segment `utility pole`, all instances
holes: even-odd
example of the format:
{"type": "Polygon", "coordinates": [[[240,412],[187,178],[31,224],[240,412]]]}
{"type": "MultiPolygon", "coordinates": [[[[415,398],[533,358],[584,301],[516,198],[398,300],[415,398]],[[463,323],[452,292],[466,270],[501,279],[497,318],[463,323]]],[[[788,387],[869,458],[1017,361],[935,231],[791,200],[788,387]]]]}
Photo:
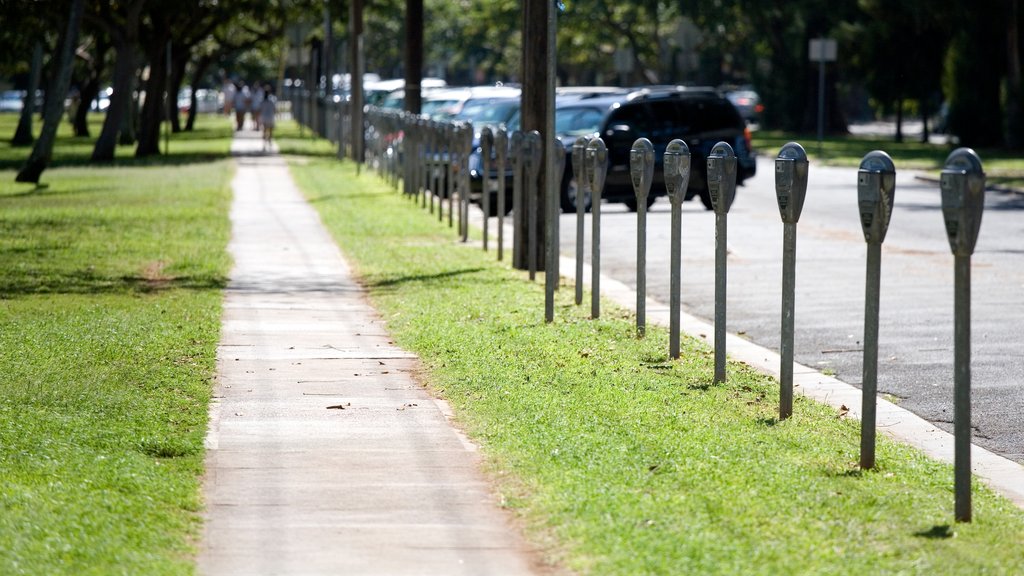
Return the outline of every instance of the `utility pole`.
{"type": "Polygon", "coordinates": [[[406,39],[405,62],[405,107],[406,111],[417,114],[421,112],[422,96],[422,90],[421,86],[423,63],[423,25],[424,13],[423,0],[406,0],[406,39]]]}
{"type": "MultiPolygon", "coordinates": [[[[523,0],[523,9],[521,74],[523,87],[521,98],[521,129],[524,133],[533,130],[541,131],[543,155],[546,163],[550,155],[550,147],[554,138],[553,128],[553,105],[548,97],[549,92],[553,93],[554,85],[549,82],[548,71],[549,52],[555,48],[549,44],[548,25],[549,13],[554,9],[553,0],[523,0]],[[552,119],[549,125],[548,116],[552,119]]],[[[543,170],[538,188],[541,192],[533,198],[523,194],[523,203],[535,203],[537,214],[534,233],[538,239],[544,239],[547,219],[544,211],[546,194],[549,188],[546,178],[547,170],[543,170]]],[[[524,245],[529,235],[529,219],[522,218],[514,236],[514,243],[522,243],[523,249],[513,251],[521,257],[513,260],[513,266],[519,269],[527,269],[530,260],[524,245]]],[[[536,267],[546,268],[545,252],[546,248],[544,240],[536,242],[536,267]]],[[[524,192],[533,189],[529,185],[524,187],[524,192]]],[[[525,207],[515,206],[514,210],[521,210],[525,207]]]]}

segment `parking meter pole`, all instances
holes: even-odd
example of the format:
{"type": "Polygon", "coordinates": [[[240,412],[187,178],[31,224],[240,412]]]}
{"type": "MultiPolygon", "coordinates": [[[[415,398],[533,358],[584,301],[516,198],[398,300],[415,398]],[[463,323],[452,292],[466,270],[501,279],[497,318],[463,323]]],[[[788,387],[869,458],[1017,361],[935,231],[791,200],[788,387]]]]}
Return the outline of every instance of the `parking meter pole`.
{"type": "Polygon", "coordinates": [[[600,138],[594,138],[588,144],[586,154],[586,164],[589,170],[588,176],[592,199],[591,206],[592,213],[591,300],[591,316],[594,320],[600,317],[600,279],[601,257],[600,245],[601,233],[600,227],[601,219],[601,201],[608,165],[608,158],[606,146],[600,138]]]}
{"type": "Polygon", "coordinates": [[[954,258],[954,428],[955,440],[954,473],[955,515],[957,522],[970,522],[972,518],[971,489],[971,415],[970,397],[971,377],[970,369],[971,258],[977,241],[984,207],[985,176],[979,156],[970,148],[958,148],[948,156],[940,180],[943,217],[947,235],[954,258]]]}
{"type": "Polygon", "coordinates": [[[488,252],[488,246],[490,207],[490,178],[491,156],[494,138],[492,130],[487,126],[481,130],[480,142],[481,150],[481,204],[483,212],[483,225],[482,236],[483,250],[488,252]]]}
{"type": "Polygon", "coordinates": [[[954,363],[954,446],[955,450],[954,465],[955,517],[958,522],[970,522],[972,518],[971,487],[971,465],[970,338],[971,256],[957,254],[955,258],[954,321],[954,338],[955,342],[954,363]]]}
{"type": "Polygon", "coordinates": [[[451,229],[454,225],[454,212],[455,208],[454,201],[454,172],[453,168],[455,153],[455,147],[454,128],[451,123],[446,123],[444,129],[445,133],[446,169],[446,176],[445,189],[447,194],[448,226],[451,229]]]}
{"type": "Polygon", "coordinates": [[[645,337],[646,317],[646,216],[647,200],[653,179],[654,163],[654,151],[652,143],[647,138],[640,138],[634,142],[630,154],[630,172],[637,203],[637,248],[636,297],[636,319],[637,337],[645,337]]]}
{"type": "Polygon", "coordinates": [[[875,467],[875,458],[878,337],[881,255],[881,247],[888,228],[893,206],[895,183],[895,168],[891,159],[885,152],[875,150],[867,154],[862,161],[858,173],[858,206],[862,228],[867,245],[867,265],[865,295],[865,317],[862,386],[861,446],[860,465],[863,470],[875,467]]]}
{"type": "Polygon", "coordinates": [[[538,131],[534,130],[527,134],[525,140],[526,145],[527,185],[522,189],[527,213],[528,230],[527,235],[527,257],[529,280],[535,280],[537,268],[537,248],[538,244],[537,231],[538,205],[539,201],[538,180],[543,160],[543,153],[541,137],[538,131]]]}
{"type": "Polygon", "coordinates": [[[690,154],[687,145],[681,140],[675,139],[668,144],[664,155],[663,168],[666,189],[671,205],[670,288],[670,324],[669,357],[677,360],[680,355],[681,269],[681,208],[688,185],[690,168],[690,154]]]}
{"type": "Polygon", "coordinates": [[[559,255],[559,236],[560,185],[564,174],[566,156],[564,148],[559,138],[551,138],[548,142],[549,147],[546,160],[546,175],[545,180],[547,187],[545,197],[546,201],[545,242],[545,321],[551,323],[554,319],[554,294],[558,287],[559,273],[558,269],[559,255]]]}
{"type": "Polygon", "coordinates": [[[509,147],[510,161],[513,173],[513,229],[516,233],[513,237],[513,265],[522,261],[524,247],[520,233],[525,212],[523,200],[524,160],[524,137],[522,131],[514,131],[509,138],[509,147]]]}
{"type": "Polygon", "coordinates": [[[716,216],[715,297],[715,354],[714,383],[726,382],[726,374],[727,256],[727,214],[735,194],[737,160],[733,149],[727,142],[719,142],[713,148],[707,159],[707,184],[716,216]]]}
{"type": "Polygon", "coordinates": [[[865,294],[865,322],[863,346],[861,444],[860,467],[866,470],[875,467],[877,372],[880,283],[881,242],[870,242],[867,247],[867,268],[865,294]]]}
{"type": "Polygon", "coordinates": [[[783,260],[782,283],[780,391],[779,419],[783,420],[792,415],[795,312],[796,228],[803,206],[807,188],[808,164],[806,153],[801,145],[793,141],[783,146],[775,162],[775,178],[776,196],[783,224],[783,260]]]}
{"type": "Polygon", "coordinates": [[[505,196],[506,192],[506,158],[508,150],[508,138],[505,128],[499,128],[494,134],[494,146],[497,152],[496,157],[497,191],[498,212],[497,235],[497,260],[503,260],[504,252],[504,221],[506,210],[506,200],[505,196]]]}
{"type": "Polygon", "coordinates": [[[465,122],[460,129],[460,148],[461,152],[460,161],[460,199],[462,203],[462,242],[468,242],[469,226],[470,190],[471,181],[469,171],[469,159],[472,149],[473,130],[471,124],[465,122]]]}
{"type": "Polygon", "coordinates": [[[576,187],[575,201],[576,205],[576,216],[575,289],[575,305],[581,305],[583,298],[583,268],[585,233],[585,207],[584,203],[587,186],[587,179],[586,148],[590,138],[581,135],[574,143],[572,149],[572,165],[576,187]]]}
{"type": "Polygon", "coordinates": [[[792,415],[793,395],[794,336],[795,326],[795,279],[796,257],[796,223],[783,223],[783,232],[782,311],[781,322],[782,339],[781,344],[780,387],[780,400],[779,419],[783,420],[792,415]]]}

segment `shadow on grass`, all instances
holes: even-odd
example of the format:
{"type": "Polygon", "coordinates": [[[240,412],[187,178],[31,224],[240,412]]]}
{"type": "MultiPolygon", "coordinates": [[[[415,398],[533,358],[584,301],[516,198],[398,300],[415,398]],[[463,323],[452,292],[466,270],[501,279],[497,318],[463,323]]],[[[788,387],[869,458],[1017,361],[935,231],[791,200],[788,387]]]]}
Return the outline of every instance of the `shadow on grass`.
{"type": "Polygon", "coordinates": [[[208,275],[184,276],[154,279],[141,276],[106,276],[92,273],[88,271],[50,274],[43,277],[26,276],[14,277],[8,276],[0,279],[0,299],[10,300],[31,295],[58,295],[121,294],[126,293],[153,294],[171,290],[193,290],[200,291],[225,289],[228,280],[222,276],[208,275]]]}
{"type": "Polygon", "coordinates": [[[437,280],[458,276],[476,273],[486,269],[482,267],[447,271],[435,274],[421,275],[414,275],[404,276],[369,282],[368,286],[372,288],[388,288],[408,283],[419,282],[431,282],[437,280]]]}
{"type": "Polygon", "coordinates": [[[950,525],[936,525],[927,530],[916,532],[913,535],[921,538],[934,539],[947,539],[955,537],[956,534],[950,525]]]}

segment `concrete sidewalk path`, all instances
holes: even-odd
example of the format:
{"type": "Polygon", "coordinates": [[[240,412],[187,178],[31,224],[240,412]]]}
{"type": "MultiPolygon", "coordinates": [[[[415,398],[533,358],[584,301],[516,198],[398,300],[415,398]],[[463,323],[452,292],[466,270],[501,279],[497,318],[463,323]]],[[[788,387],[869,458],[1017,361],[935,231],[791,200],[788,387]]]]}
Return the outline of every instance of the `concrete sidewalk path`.
{"type": "Polygon", "coordinates": [[[345,260],[310,205],[300,196],[281,157],[260,154],[262,143],[254,132],[236,137],[233,149],[238,155],[232,210],[233,235],[229,247],[235,263],[226,294],[214,400],[207,439],[206,514],[198,565],[201,574],[518,575],[545,571],[525,547],[480,471],[474,446],[451,425],[445,405],[435,400],[416,382],[417,358],[391,344],[382,322],[352,279],[345,260]]]}

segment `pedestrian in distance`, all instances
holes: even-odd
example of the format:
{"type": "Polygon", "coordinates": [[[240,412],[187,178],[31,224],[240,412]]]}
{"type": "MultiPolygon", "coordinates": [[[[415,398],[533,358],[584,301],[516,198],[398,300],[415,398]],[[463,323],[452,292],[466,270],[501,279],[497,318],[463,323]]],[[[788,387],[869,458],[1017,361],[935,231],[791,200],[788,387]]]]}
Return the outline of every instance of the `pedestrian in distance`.
{"type": "Polygon", "coordinates": [[[258,107],[263,129],[263,147],[265,151],[272,148],[273,131],[276,123],[276,98],[274,97],[273,88],[268,84],[263,88],[264,98],[258,107]]]}
{"type": "Polygon", "coordinates": [[[236,120],[236,130],[240,131],[244,128],[245,114],[248,112],[251,101],[251,96],[248,87],[242,81],[236,91],[234,98],[234,108],[236,120]]]}
{"type": "Polygon", "coordinates": [[[261,106],[265,98],[265,91],[262,85],[258,82],[254,84],[254,88],[252,92],[252,101],[253,105],[250,109],[251,116],[254,124],[253,129],[257,131],[261,131],[261,106]]]}

